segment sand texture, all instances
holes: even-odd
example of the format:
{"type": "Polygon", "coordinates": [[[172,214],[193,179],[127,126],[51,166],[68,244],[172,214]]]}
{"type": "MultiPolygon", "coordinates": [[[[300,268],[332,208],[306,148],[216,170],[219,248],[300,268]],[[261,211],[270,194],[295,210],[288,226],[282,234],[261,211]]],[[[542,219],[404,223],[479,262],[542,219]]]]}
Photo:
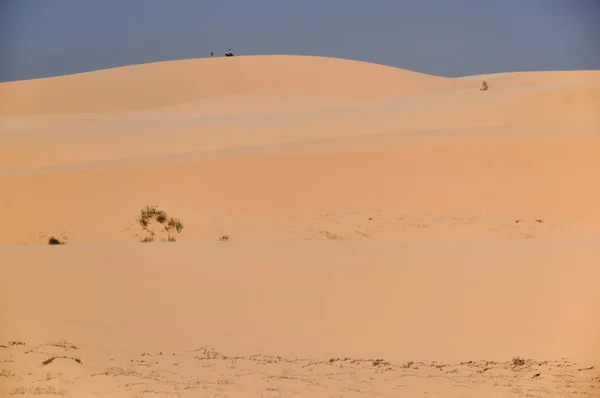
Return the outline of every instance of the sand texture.
{"type": "Polygon", "coordinates": [[[248,56],[153,63],[60,77],[0,84],[0,208],[4,210],[0,232],[0,396],[137,397],[385,397],[438,395],[449,397],[600,397],[600,92],[600,71],[529,72],[446,78],[356,61],[302,56],[248,56]],[[482,79],[489,83],[488,91],[479,90],[482,79]]]}

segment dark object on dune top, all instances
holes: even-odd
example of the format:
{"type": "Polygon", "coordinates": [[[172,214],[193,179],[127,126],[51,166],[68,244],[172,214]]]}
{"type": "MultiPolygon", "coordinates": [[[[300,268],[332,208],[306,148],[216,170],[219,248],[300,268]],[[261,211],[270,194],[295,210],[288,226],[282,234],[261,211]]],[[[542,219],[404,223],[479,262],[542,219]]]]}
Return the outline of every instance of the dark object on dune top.
{"type": "Polygon", "coordinates": [[[233,57],[234,55],[231,50],[230,48],[226,54],[225,52],[225,56],[228,57],[233,57]]]}

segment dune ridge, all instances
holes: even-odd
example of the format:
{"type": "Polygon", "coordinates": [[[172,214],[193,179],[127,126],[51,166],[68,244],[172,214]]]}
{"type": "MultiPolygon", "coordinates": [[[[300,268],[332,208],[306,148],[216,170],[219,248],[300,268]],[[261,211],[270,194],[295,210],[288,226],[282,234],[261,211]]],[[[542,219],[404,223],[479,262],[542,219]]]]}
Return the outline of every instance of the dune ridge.
{"type": "Polygon", "coordinates": [[[0,395],[139,396],[162,393],[184,396],[358,396],[438,393],[447,396],[590,396],[600,389],[600,310],[597,290],[600,224],[600,71],[527,72],[447,78],[356,61],[304,56],[247,56],[152,63],[52,78],[0,84],[0,208],[5,209],[0,237],[0,395]],[[144,225],[138,216],[145,205],[153,205],[184,222],[182,231],[168,233],[176,242],[166,243],[165,220],[144,225]],[[48,247],[51,236],[66,244],[48,247]],[[481,79],[490,83],[488,91],[479,91],[481,79]],[[151,234],[153,243],[139,243],[151,234]]]}
{"type": "Polygon", "coordinates": [[[254,95],[279,93],[361,100],[383,98],[441,87],[452,87],[452,80],[375,64],[329,58],[294,56],[248,56],[229,59],[223,58],[202,59],[152,63],[58,77],[0,84],[1,114],[62,113],[90,113],[156,108],[183,103],[202,98],[238,95],[248,93],[254,95]],[[387,84],[383,85],[372,84],[373,75],[387,84]],[[61,95],[56,97],[58,91],[61,95]]]}

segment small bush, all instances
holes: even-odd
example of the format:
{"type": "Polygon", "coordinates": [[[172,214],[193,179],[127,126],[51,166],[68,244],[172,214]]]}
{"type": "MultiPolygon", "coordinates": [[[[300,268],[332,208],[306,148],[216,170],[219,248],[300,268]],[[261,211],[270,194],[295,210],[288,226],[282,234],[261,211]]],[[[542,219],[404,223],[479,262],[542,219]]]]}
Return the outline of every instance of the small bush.
{"type": "Polygon", "coordinates": [[[167,221],[167,214],[163,211],[161,210],[156,213],[155,216],[156,221],[162,224],[167,221]]]}
{"type": "Polygon", "coordinates": [[[526,362],[525,359],[524,359],[520,357],[514,357],[512,360],[512,366],[515,367],[519,367],[525,365],[526,362]]]}
{"type": "Polygon", "coordinates": [[[167,226],[166,224],[165,229],[166,231],[170,231],[174,228],[179,234],[183,228],[183,224],[179,219],[171,217],[168,221],[167,226]]]}
{"type": "Polygon", "coordinates": [[[481,88],[480,86],[480,91],[487,91],[489,88],[488,83],[486,81],[482,81],[481,88]]]}
{"type": "Polygon", "coordinates": [[[149,228],[151,223],[153,220],[164,225],[164,230],[168,233],[167,237],[160,240],[164,242],[175,242],[176,240],[175,235],[170,232],[175,231],[180,234],[184,227],[183,223],[178,219],[173,217],[169,217],[165,211],[159,209],[155,206],[146,205],[140,212],[139,222],[143,230],[147,232],[149,235],[142,238],[141,242],[146,243],[153,242],[154,238],[155,232],[149,228]]]}
{"type": "Polygon", "coordinates": [[[148,206],[148,205],[140,211],[140,217],[139,221],[142,226],[142,227],[146,228],[149,224],[149,223],[156,215],[159,211],[155,206],[148,206]]]}
{"type": "Polygon", "coordinates": [[[230,239],[229,235],[224,235],[220,237],[219,240],[220,241],[228,241],[230,239]]]}
{"type": "Polygon", "coordinates": [[[48,240],[48,244],[51,245],[62,245],[66,243],[57,238],[53,236],[51,236],[48,240]]]}

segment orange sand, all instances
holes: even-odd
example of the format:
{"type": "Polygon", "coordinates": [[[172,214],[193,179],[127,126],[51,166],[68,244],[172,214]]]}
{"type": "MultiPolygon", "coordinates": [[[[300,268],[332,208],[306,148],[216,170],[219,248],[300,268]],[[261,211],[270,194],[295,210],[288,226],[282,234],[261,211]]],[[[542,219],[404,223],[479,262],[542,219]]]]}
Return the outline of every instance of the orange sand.
{"type": "Polygon", "coordinates": [[[0,84],[0,208],[5,209],[0,237],[0,394],[143,397],[163,392],[180,396],[302,397],[407,396],[438,394],[451,397],[572,396],[600,394],[600,184],[600,71],[534,72],[446,78],[349,60],[290,56],[255,56],[154,63],[54,78],[0,84]],[[156,221],[148,227],[156,233],[154,243],[138,243],[150,233],[139,225],[139,211],[146,205],[155,205],[184,222],[182,233],[171,232],[176,243],[161,243],[168,235],[156,221]],[[50,235],[67,242],[62,246],[47,246],[50,235]],[[511,366],[515,355],[526,358],[524,365],[511,366]],[[487,92],[478,90],[483,78],[490,84],[487,92]]]}

